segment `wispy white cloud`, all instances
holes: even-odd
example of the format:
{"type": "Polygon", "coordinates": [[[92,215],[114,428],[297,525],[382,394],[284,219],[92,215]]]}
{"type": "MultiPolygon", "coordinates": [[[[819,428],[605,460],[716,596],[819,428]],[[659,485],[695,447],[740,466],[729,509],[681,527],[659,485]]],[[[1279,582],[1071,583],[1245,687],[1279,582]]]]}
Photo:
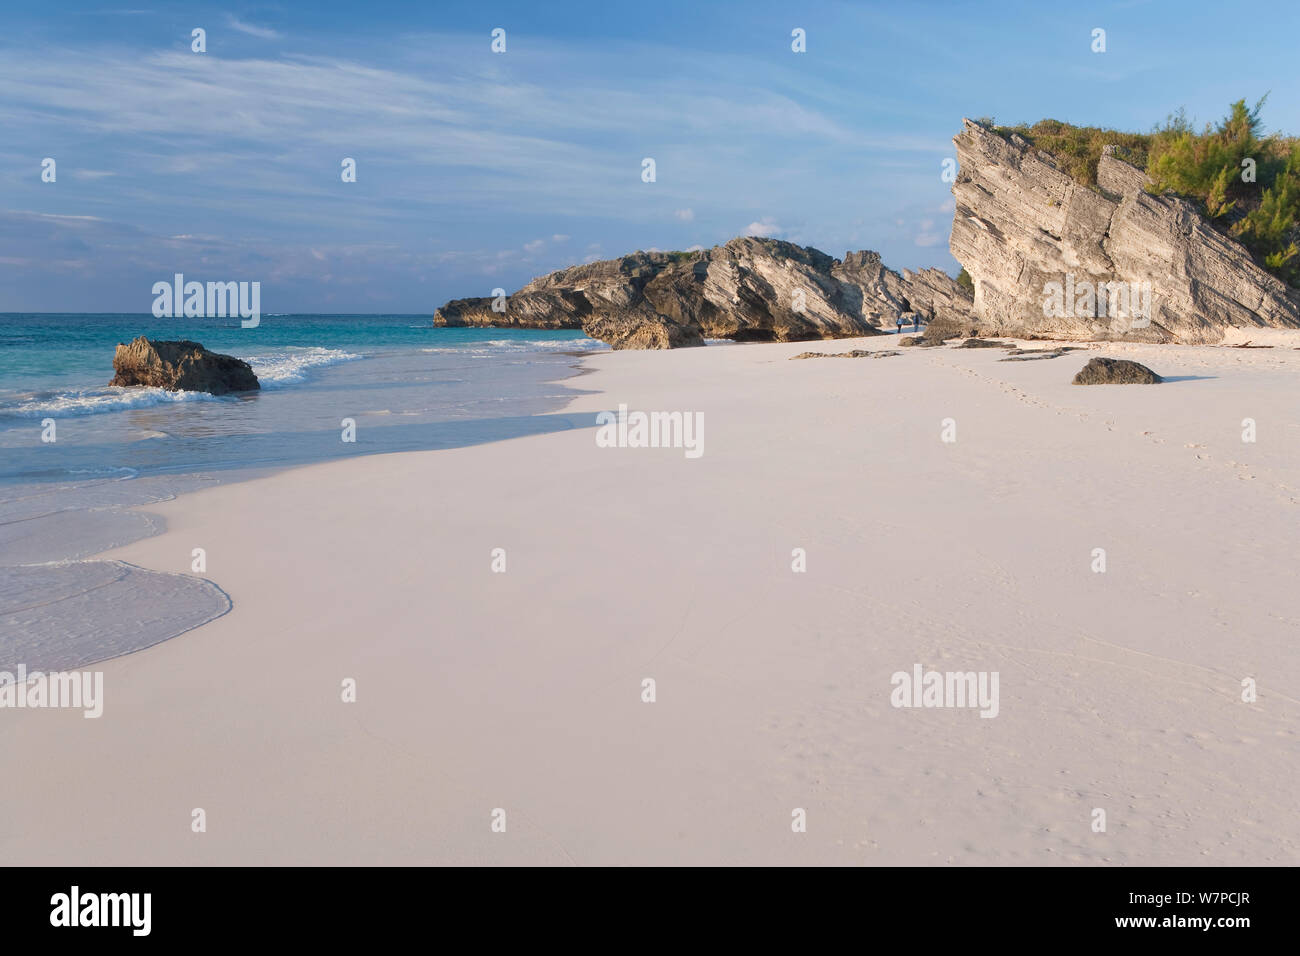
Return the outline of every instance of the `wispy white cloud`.
{"type": "MultiPolygon", "coordinates": [[[[525,197],[534,211],[608,212],[639,179],[639,164],[627,161],[669,131],[690,137],[690,149],[669,146],[657,151],[661,173],[653,194],[671,198],[675,191],[707,189],[721,202],[755,187],[752,179],[808,174],[812,169],[752,168],[746,177],[733,175],[769,138],[775,124],[807,150],[912,150],[930,142],[868,136],[781,95],[739,86],[702,97],[697,84],[617,88],[579,80],[557,88],[524,74],[510,76],[471,57],[445,70],[416,69],[404,60],[383,67],[334,58],[291,56],[278,59],[231,59],[178,51],[119,55],[97,51],[7,55],[0,64],[0,123],[51,130],[64,125],[120,138],[121,161],[138,160],[148,174],[207,175],[229,188],[262,186],[280,194],[317,194],[325,179],[302,175],[305,168],[330,162],[336,180],[339,157],[355,156],[362,183],[370,170],[396,171],[406,199],[494,202],[515,207],[525,197]],[[439,171],[450,172],[457,183],[452,191],[439,171]]],[[[694,211],[681,206],[680,219],[688,222],[694,211]]]]}
{"type": "Polygon", "coordinates": [[[227,15],[227,22],[231,28],[251,36],[263,39],[277,39],[281,37],[280,33],[273,29],[262,27],[240,20],[233,15],[227,15]]]}
{"type": "Polygon", "coordinates": [[[102,218],[89,215],[73,215],[46,213],[23,210],[6,210],[4,215],[20,219],[27,218],[68,223],[91,222],[104,222],[102,218]]]}
{"type": "MultiPolygon", "coordinates": [[[[651,79],[625,68],[625,50],[585,47],[579,71],[571,50],[551,39],[499,57],[483,56],[481,38],[444,37],[392,42],[381,51],[349,45],[347,57],[291,54],[245,58],[102,46],[10,50],[0,61],[0,123],[8,141],[31,145],[63,139],[95,146],[71,189],[38,194],[61,213],[91,212],[123,228],[96,234],[105,263],[119,261],[121,235],[132,235],[131,267],[201,254],[225,275],[263,268],[286,278],[329,275],[336,286],[365,266],[377,282],[398,275],[397,284],[429,281],[422,294],[458,293],[464,275],[492,274],[508,285],[538,269],[573,261],[562,245],[575,235],[587,258],[609,258],[650,242],[677,249],[688,239],[724,240],[722,223],[745,223],[759,197],[785,196],[791,182],[818,182],[818,191],[767,203],[768,216],[750,224],[751,235],[786,235],[792,220],[824,226],[846,210],[838,196],[860,189],[862,157],[888,155],[931,166],[932,138],[867,134],[836,113],[739,79],[745,73],[726,57],[699,59],[693,71],[663,71],[662,62],[680,51],[660,50],[651,79]],[[686,236],[680,230],[698,218],[692,204],[707,194],[712,225],[686,236]],[[658,182],[640,182],[640,157],[658,158],[658,182]],[[340,181],[341,158],[357,160],[357,183],[340,181]],[[772,152],[773,129],[799,148],[772,152]],[[330,236],[348,236],[346,251],[321,242],[330,236]],[[167,238],[203,232],[204,240],[167,238]]],[[[801,225],[812,245],[848,230],[815,232],[801,225]]],[[[11,202],[39,209],[26,185],[11,202]]],[[[232,17],[232,28],[277,33],[232,17]]],[[[871,214],[870,196],[854,215],[871,214]]]]}

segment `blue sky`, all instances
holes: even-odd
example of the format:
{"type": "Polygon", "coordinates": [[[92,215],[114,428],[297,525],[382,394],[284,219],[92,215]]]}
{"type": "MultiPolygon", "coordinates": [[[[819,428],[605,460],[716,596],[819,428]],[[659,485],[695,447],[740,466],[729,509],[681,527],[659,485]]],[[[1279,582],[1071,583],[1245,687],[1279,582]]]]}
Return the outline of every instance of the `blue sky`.
{"type": "Polygon", "coordinates": [[[1199,122],[1218,118],[1233,99],[1271,94],[1263,116],[1270,128],[1300,133],[1300,89],[1295,80],[1296,4],[1269,5],[1249,14],[1201,2],[1041,3],[621,3],[410,3],[192,4],[121,0],[115,3],[7,4],[0,18],[0,311],[149,311],[152,284],[179,271],[196,280],[261,281],[263,312],[430,312],[449,298],[509,290],[558,267],[641,249],[707,247],[744,233],[775,236],[841,256],[849,249],[875,248],[893,268],[957,265],[947,250],[952,198],[940,174],[962,116],[994,116],[1001,124],[1044,118],[1145,130],[1180,106],[1199,122]],[[357,183],[341,182],[342,158],[357,160],[357,183]],[[194,27],[207,30],[207,53],[190,51],[194,27]],[[57,160],[57,182],[40,181],[44,157],[57,160]],[[791,52],[792,29],[806,30],[807,53],[791,52]],[[1106,53],[1091,52],[1092,29],[1106,29],[1106,53]],[[506,30],[506,53],[491,51],[491,30],[506,30]],[[656,182],[640,179],[645,156],[656,162],[656,182]]]}

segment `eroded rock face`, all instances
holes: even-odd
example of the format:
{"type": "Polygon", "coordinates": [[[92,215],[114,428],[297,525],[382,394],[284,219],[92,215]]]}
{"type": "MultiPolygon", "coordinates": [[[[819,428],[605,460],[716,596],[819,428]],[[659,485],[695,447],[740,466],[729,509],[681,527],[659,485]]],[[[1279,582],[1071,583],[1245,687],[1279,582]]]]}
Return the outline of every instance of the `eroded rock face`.
{"type": "Polygon", "coordinates": [[[1079,385],[1118,384],[1158,384],[1164,380],[1149,368],[1134,361],[1103,358],[1092,358],[1073,379],[1072,384],[1079,385]]]}
{"type": "Polygon", "coordinates": [[[698,325],[693,323],[685,324],[674,322],[648,309],[639,309],[628,312],[617,312],[593,318],[583,325],[583,330],[589,337],[608,343],[612,349],[666,349],[686,347],[703,347],[705,343],[698,325]]]}
{"type": "Polygon", "coordinates": [[[961,170],[953,189],[956,202],[950,249],[975,282],[974,311],[981,334],[1190,343],[1218,343],[1227,327],[1300,327],[1300,294],[1256,265],[1243,245],[1217,232],[1186,199],[1147,194],[1145,173],[1109,153],[1100,158],[1097,189],[1082,185],[1057,167],[1052,157],[1013,133],[1010,140],[966,119],[961,133],[954,138],[961,170]],[[1057,310],[1055,283],[1060,287],[1062,310],[1057,310]]]}
{"type": "Polygon", "coordinates": [[[973,316],[973,303],[971,295],[951,277],[936,267],[914,271],[904,269],[901,277],[894,273],[887,273],[886,281],[900,298],[926,321],[932,323],[970,324],[973,316]]]}
{"type": "Polygon", "coordinates": [[[618,348],[669,348],[701,344],[702,338],[732,339],[738,341],[797,341],[875,335],[902,313],[915,310],[926,314],[969,313],[971,301],[956,282],[938,269],[900,275],[883,267],[877,253],[849,253],[842,262],[815,249],[777,240],[746,237],[697,253],[643,253],[562,270],[534,280],[503,301],[495,312],[491,298],[454,300],[435,312],[435,326],[512,326],[534,328],[577,328],[618,348]]]}
{"type": "Polygon", "coordinates": [[[248,363],[234,357],[209,351],[198,343],[186,340],[172,341],[152,341],[140,335],[130,343],[117,345],[114,358],[115,375],[109,385],[158,387],[173,391],[201,391],[219,395],[234,392],[257,390],[260,384],[248,363]]]}
{"type": "Polygon", "coordinates": [[[954,338],[970,338],[978,333],[974,316],[968,313],[962,316],[946,315],[936,319],[926,326],[921,335],[901,338],[899,342],[900,346],[939,347],[954,338]]]}

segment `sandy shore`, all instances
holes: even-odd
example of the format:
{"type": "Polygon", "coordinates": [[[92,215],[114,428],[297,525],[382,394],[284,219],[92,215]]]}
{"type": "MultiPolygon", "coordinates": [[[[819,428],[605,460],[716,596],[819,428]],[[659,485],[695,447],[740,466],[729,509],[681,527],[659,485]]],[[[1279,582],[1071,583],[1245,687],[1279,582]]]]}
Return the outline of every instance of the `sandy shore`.
{"type": "Polygon", "coordinates": [[[1300,486],[1300,354],[1287,339],[1271,349],[1109,346],[1045,361],[1002,362],[1003,350],[912,350],[884,359],[786,361],[797,352],[893,347],[888,338],[590,356],[564,430],[473,447],[336,461],[185,496],[159,507],[169,531],[107,555],[151,569],[189,573],[192,548],[207,549],[207,576],[232,597],[232,612],[181,637],[104,665],[104,716],[52,710],[0,712],[0,857],[13,864],[410,863],[1295,864],[1300,837],[1300,799],[1291,769],[1300,753],[1300,589],[1295,585],[1300,486]],[[704,413],[703,450],[597,447],[594,413],[617,407],[704,413]],[[914,668],[999,673],[999,710],[891,707],[891,675],[914,668]],[[1158,387],[1073,387],[1069,381],[1091,354],[1135,358],[1172,379],[1158,387]],[[1242,702],[1242,679],[1258,681],[1258,701],[1242,702]],[[192,809],[206,811],[206,833],[191,832],[192,809]],[[1242,419],[1256,420],[1257,442],[1242,442],[1242,419]],[[340,700],[343,680],[356,680],[356,703],[340,700]],[[806,833],[791,832],[794,809],[806,811],[806,833]],[[793,549],[806,550],[806,573],[792,571],[793,549]],[[656,702],[642,702],[643,679],[655,680],[656,702]],[[1106,572],[1094,573],[1094,548],[1106,549],[1106,572]],[[492,832],[494,809],[505,809],[506,832],[492,832]],[[492,571],[495,548],[505,549],[506,572],[492,571]],[[1106,811],[1106,832],[1093,832],[1094,809],[1106,811]],[[945,418],[954,420],[956,442],[941,441],[945,418]]]}

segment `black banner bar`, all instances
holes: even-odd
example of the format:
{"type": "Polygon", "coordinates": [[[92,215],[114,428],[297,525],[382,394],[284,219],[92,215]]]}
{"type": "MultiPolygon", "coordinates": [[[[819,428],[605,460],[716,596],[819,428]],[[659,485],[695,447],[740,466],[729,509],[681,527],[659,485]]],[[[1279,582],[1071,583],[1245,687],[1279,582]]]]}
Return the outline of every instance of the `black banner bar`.
{"type": "Polygon", "coordinates": [[[935,869],[759,871],[739,868],[722,874],[691,870],[553,874],[542,880],[531,872],[405,868],[327,869],[5,869],[6,942],[74,934],[81,940],[192,940],[195,933],[337,943],[340,920],[378,942],[391,935],[395,941],[433,921],[447,928],[478,926],[497,935],[507,925],[549,927],[538,943],[563,922],[583,936],[599,927],[630,934],[659,933],[697,921],[740,938],[781,934],[819,936],[854,921],[873,933],[922,933],[926,943],[1032,940],[1129,939],[1141,945],[1181,945],[1200,939],[1225,947],[1290,935],[1293,872],[1285,869],[935,869]]]}

